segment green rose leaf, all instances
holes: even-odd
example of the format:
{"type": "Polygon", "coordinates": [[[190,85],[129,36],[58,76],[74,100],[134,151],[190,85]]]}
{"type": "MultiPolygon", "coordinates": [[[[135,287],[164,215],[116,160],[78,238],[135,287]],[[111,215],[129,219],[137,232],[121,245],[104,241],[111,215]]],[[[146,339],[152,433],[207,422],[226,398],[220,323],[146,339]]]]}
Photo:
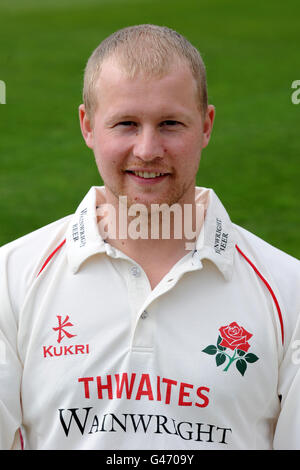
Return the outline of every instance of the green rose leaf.
{"type": "Polygon", "coordinates": [[[206,347],[202,352],[204,352],[210,355],[213,355],[217,353],[217,347],[214,345],[210,345],[206,347]]]}
{"type": "Polygon", "coordinates": [[[227,350],[226,349],[226,347],[220,345],[221,341],[222,341],[222,337],[219,335],[217,343],[217,348],[221,351],[227,350]]]}
{"type": "Polygon", "coordinates": [[[224,363],[226,359],[226,355],[222,353],[218,353],[216,356],[216,365],[219,366],[224,363]]]}
{"type": "Polygon", "coordinates": [[[237,352],[239,356],[244,356],[245,355],[245,351],[238,349],[237,348],[237,352]]]}
{"type": "Polygon", "coordinates": [[[246,355],[244,359],[249,363],[253,363],[256,362],[259,358],[254,354],[253,353],[250,353],[246,354],[246,355]]]}
{"type": "Polygon", "coordinates": [[[238,359],[236,363],[236,367],[241,374],[243,377],[244,375],[244,374],[247,368],[247,364],[245,360],[243,359],[238,359]]]}

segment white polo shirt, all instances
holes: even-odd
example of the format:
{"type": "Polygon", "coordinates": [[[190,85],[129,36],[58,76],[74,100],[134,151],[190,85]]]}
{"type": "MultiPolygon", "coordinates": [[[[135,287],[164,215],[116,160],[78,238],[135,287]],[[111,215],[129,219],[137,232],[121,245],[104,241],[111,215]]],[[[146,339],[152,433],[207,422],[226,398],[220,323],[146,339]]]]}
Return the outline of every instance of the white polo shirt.
{"type": "Polygon", "coordinates": [[[204,223],[195,250],[187,253],[152,290],[143,269],[127,256],[104,241],[99,235],[96,210],[97,199],[103,188],[92,187],[74,214],[40,229],[0,248],[0,448],[7,449],[21,445],[29,449],[300,449],[300,401],[299,350],[300,274],[299,261],[280,251],[231,222],[222,204],[211,189],[196,188],[197,196],[205,194],[209,201],[204,223]]]}

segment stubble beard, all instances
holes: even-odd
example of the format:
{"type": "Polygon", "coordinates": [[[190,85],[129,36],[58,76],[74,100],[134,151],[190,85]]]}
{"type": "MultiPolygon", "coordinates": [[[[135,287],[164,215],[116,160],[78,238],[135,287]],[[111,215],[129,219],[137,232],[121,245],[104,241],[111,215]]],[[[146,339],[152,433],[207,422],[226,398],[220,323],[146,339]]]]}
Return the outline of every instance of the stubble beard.
{"type": "Polygon", "coordinates": [[[155,188],[146,188],[144,194],[131,195],[128,189],[124,185],[119,187],[115,187],[104,182],[105,187],[112,196],[114,201],[109,201],[117,207],[120,201],[120,197],[126,197],[127,209],[136,204],[141,204],[145,206],[150,213],[152,206],[166,204],[170,207],[177,203],[181,205],[195,202],[194,201],[195,180],[187,183],[180,188],[176,188],[175,185],[167,192],[160,195],[155,196],[155,188]]]}
{"type": "MultiPolygon", "coordinates": [[[[193,180],[179,188],[174,185],[170,190],[155,197],[155,191],[147,191],[143,194],[132,195],[126,187],[119,186],[105,185],[109,201],[115,207],[116,211],[122,211],[126,210],[128,224],[135,218],[137,214],[135,210],[140,211],[138,204],[142,205],[142,212],[148,211],[145,223],[148,228],[148,233],[151,233],[153,226],[157,227],[158,232],[161,233],[162,227],[163,213],[167,214],[169,210],[175,207],[175,211],[180,206],[179,212],[181,215],[180,219],[176,219],[176,228],[183,227],[184,219],[185,204],[189,205],[195,203],[195,181],[193,180]],[[134,215],[130,216],[129,208],[133,208],[134,215]],[[152,192],[152,197],[148,197],[152,192]],[[158,219],[156,214],[159,214],[158,219]]],[[[175,228],[173,214],[171,214],[171,233],[174,233],[175,228]]]]}

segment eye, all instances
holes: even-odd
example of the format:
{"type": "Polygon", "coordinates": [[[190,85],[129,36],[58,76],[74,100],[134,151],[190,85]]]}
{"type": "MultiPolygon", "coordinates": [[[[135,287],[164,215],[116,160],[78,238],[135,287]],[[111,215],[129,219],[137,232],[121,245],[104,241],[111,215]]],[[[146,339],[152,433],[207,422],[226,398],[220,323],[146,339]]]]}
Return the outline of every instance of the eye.
{"type": "Polygon", "coordinates": [[[136,126],[136,123],[132,121],[123,121],[121,122],[120,122],[116,125],[127,127],[136,126]]]}
{"type": "Polygon", "coordinates": [[[160,125],[162,126],[160,127],[166,127],[164,126],[172,127],[179,126],[182,124],[178,121],[174,120],[165,120],[167,121],[163,121],[160,125]]]}

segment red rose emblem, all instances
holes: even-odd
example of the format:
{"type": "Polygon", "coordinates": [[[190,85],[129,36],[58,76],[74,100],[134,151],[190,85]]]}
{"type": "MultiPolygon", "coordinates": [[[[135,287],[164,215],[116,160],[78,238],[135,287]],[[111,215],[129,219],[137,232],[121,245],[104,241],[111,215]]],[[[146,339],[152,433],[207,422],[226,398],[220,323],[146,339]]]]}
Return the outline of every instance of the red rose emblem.
{"type": "Polygon", "coordinates": [[[238,349],[247,352],[250,346],[248,341],[253,335],[246,331],[243,327],[239,326],[236,322],[232,322],[230,325],[224,326],[219,329],[222,339],[219,346],[227,347],[233,350],[238,349]]]}

